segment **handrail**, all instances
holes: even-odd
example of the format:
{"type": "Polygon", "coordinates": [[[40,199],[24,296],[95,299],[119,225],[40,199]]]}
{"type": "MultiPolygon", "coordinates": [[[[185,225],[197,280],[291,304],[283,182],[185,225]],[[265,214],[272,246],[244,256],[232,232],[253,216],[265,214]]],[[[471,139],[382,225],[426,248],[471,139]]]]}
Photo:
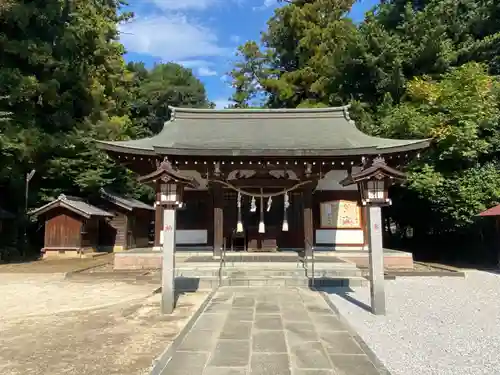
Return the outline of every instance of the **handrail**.
{"type": "Polygon", "coordinates": [[[226,239],[224,236],[223,240],[223,244],[221,248],[220,262],[219,269],[219,286],[221,286],[222,282],[222,274],[223,264],[225,267],[226,247],[226,239]]]}
{"type": "Polygon", "coordinates": [[[310,247],[311,251],[311,257],[310,261],[311,267],[311,283],[314,288],[315,282],[315,251],[314,246],[312,242],[306,238],[305,240],[304,259],[305,259],[304,263],[306,267],[306,273],[308,269],[309,261],[307,251],[308,247],[310,247]]]}

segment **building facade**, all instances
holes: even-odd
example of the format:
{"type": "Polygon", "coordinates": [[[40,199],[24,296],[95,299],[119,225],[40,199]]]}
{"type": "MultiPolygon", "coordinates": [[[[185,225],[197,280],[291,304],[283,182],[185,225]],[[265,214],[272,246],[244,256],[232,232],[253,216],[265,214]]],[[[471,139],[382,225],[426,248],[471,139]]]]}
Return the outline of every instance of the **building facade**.
{"type": "MultiPolygon", "coordinates": [[[[401,168],[422,149],[429,145],[429,140],[396,140],[369,136],[359,131],[349,116],[348,106],[331,108],[311,109],[250,109],[220,110],[171,108],[172,116],[160,133],[152,137],[131,141],[97,142],[108,155],[137,173],[146,181],[155,185],[158,203],[161,199],[164,174],[154,171],[169,170],[170,175],[180,179],[196,181],[197,189],[185,189],[183,204],[177,215],[177,246],[211,248],[217,257],[225,246],[239,248],[246,251],[272,251],[292,249],[303,249],[310,253],[313,247],[361,249],[366,245],[366,214],[356,187],[341,188],[339,181],[372,164],[374,160],[383,158],[392,168],[401,168]]],[[[155,247],[160,248],[162,236],[162,206],[157,204],[155,208],[155,247]]]]}

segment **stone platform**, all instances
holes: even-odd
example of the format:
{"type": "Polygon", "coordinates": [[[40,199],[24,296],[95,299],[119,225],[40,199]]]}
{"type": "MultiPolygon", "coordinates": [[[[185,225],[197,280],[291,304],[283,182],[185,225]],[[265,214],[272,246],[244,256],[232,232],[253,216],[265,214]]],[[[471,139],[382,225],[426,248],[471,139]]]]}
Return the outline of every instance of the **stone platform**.
{"type": "MultiPolygon", "coordinates": [[[[162,260],[162,253],[151,248],[141,248],[128,250],[123,252],[115,253],[114,266],[114,270],[142,270],[157,269],[161,268],[162,260]]],[[[292,263],[297,261],[297,253],[292,251],[282,251],[284,252],[263,253],[226,252],[226,262],[229,263],[232,261],[246,264],[253,263],[271,263],[275,265],[278,263],[292,263]]],[[[333,251],[321,250],[315,252],[315,263],[334,263],[338,259],[355,265],[359,267],[367,267],[369,262],[367,251],[333,251]]],[[[218,264],[219,260],[213,258],[211,249],[203,248],[195,248],[187,249],[181,248],[176,250],[176,264],[189,262],[218,264]]],[[[413,258],[411,253],[387,249],[384,249],[384,261],[385,267],[394,269],[403,268],[413,268],[413,258]]]]}
{"type": "Polygon", "coordinates": [[[300,288],[271,290],[267,288],[221,288],[198,318],[194,325],[175,349],[161,375],[341,375],[380,375],[389,373],[363,342],[358,335],[351,331],[333,311],[318,292],[300,288]]]}

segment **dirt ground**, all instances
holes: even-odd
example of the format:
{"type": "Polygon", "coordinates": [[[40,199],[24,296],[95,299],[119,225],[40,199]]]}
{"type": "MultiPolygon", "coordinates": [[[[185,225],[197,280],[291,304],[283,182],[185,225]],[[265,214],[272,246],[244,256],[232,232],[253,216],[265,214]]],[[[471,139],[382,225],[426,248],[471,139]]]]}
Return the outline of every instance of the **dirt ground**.
{"type": "Polygon", "coordinates": [[[114,254],[107,254],[94,258],[79,258],[57,259],[43,259],[26,262],[14,263],[0,264],[0,273],[59,273],[72,272],[78,270],[112,263],[114,254]]]}
{"type": "Polygon", "coordinates": [[[75,283],[64,279],[62,274],[7,274],[1,274],[0,293],[0,368],[0,374],[7,375],[77,374],[82,375],[140,375],[147,374],[154,359],[162,353],[207,296],[202,293],[180,295],[175,313],[170,316],[160,314],[160,294],[152,294],[155,286],[144,284],[130,284],[118,282],[75,283]]]}

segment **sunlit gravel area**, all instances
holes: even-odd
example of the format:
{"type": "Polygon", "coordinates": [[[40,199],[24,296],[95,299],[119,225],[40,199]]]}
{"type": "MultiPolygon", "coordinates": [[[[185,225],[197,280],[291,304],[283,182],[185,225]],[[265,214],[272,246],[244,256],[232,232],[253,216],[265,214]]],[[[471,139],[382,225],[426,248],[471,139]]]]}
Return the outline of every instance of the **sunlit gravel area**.
{"type": "Polygon", "coordinates": [[[61,274],[2,274],[0,288],[0,375],[57,375],[62,374],[95,375],[148,375],[154,360],[169,346],[207,296],[207,293],[188,293],[179,295],[175,312],[171,315],[160,314],[160,294],[152,294],[157,286],[145,284],[132,284],[124,282],[106,282],[98,279],[84,283],[77,283],[65,280],[61,274]]]}
{"type": "Polygon", "coordinates": [[[0,306],[0,320],[19,318],[32,315],[52,315],[56,313],[97,308],[122,302],[130,301],[146,297],[151,294],[155,287],[151,285],[143,284],[133,285],[123,282],[105,282],[97,280],[91,283],[73,283],[64,279],[64,274],[7,274],[1,274],[0,293],[1,297],[0,306]]]}
{"type": "Polygon", "coordinates": [[[370,305],[369,287],[360,288],[346,294],[348,298],[330,293],[331,300],[341,313],[375,353],[393,375],[500,375],[500,274],[477,271],[468,271],[465,278],[447,277],[408,277],[386,282],[386,294],[388,311],[386,316],[374,316],[363,308],[363,304],[370,305]],[[351,298],[362,303],[352,303],[351,298]]]}

